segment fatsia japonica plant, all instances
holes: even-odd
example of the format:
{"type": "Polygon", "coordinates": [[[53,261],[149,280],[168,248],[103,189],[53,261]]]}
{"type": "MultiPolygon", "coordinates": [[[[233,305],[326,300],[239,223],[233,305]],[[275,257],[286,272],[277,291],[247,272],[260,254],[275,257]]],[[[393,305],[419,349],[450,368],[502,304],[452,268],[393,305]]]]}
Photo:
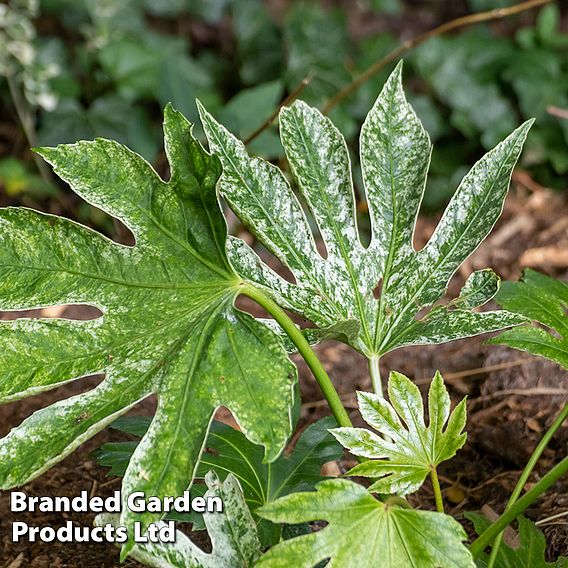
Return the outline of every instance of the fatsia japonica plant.
{"type": "MultiPolygon", "coordinates": [[[[355,217],[355,199],[347,147],[339,131],[318,111],[299,101],[280,111],[280,131],[294,183],[274,165],[248,155],[245,147],[200,106],[210,153],[193,137],[191,124],[169,105],[164,112],[164,141],[171,176],[164,182],[145,160],[118,143],[103,139],[37,150],[80,197],[124,223],[134,233],[135,245],[124,246],[70,220],[21,208],[0,209],[0,310],[23,310],[61,304],[87,304],[100,308],[101,316],[88,321],[24,318],[0,323],[0,400],[8,403],[92,374],[105,373],[98,387],[37,411],[0,441],[0,488],[7,489],[29,482],[149,395],[157,395],[157,412],[150,422],[135,431],[141,439],[126,446],[103,448],[98,458],[122,476],[123,511],[118,517],[99,516],[97,523],[127,526],[161,522],[163,513],[135,513],[126,507],[126,496],[137,490],[154,497],[178,496],[198,479],[192,490],[224,497],[224,514],[188,519],[209,534],[214,549],[207,554],[181,534],[175,544],[123,544],[121,558],[130,554],[151,566],[315,566],[327,560],[329,566],[399,566],[466,567],[513,518],[510,511],[488,527],[469,550],[465,545],[466,533],[458,522],[444,513],[436,467],[465,444],[465,401],[450,412],[450,399],[441,375],[436,374],[429,389],[427,426],[420,392],[407,377],[392,372],[388,384],[389,403],[383,396],[379,367],[380,356],[401,346],[439,343],[527,323],[525,315],[508,311],[479,311],[499,290],[499,277],[489,269],[470,274],[457,299],[443,299],[450,278],[490,231],[501,212],[512,172],[530,127],[526,122],[473,166],[460,185],[426,246],[416,251],[411,240],[426,181],[432,144],[402,92],[400,64],[385,85],[362,128],[360,159],[372,230],[370,245],[362,246],[355,217]],[[309,343],[332,337],[345,342],[368,358],[373,393],[359,393],[360,412],[370,428],[355,429],[331,381],[309,343]],[[334,417],[307,430],[287,457],[281,455],[296,426],[297,372],[286,351],[299,351],[317,379],[334,417]],[[243,240],[229,236],[218,198],[222,197],[258,240],[292,272],[293,282],[278,275],[243,240]],[[321,465],[340,456],[342,444],[362,461],[347,475],[371,477],[369,487],[346,479],[321,480],[321,465]],[[404,496],[419,489],[430,475],[438,511],[412,509],[404,496]],[[239,294],[250,297],[273,317],[256,319],[234,306],[239,294]],[[221,405],[231,410],[240,431],[211,421],[221,405]],[[320,255],[300,198],[312,214],[326,248],[320,255]],[[287,311],[302,315],[316,326],[305,331],[294,324],[287,311]],[[328,522],[321,531],[312,521],[328,522]]],[[[554,481],[545,475],[536,495],[554,481]]]]}

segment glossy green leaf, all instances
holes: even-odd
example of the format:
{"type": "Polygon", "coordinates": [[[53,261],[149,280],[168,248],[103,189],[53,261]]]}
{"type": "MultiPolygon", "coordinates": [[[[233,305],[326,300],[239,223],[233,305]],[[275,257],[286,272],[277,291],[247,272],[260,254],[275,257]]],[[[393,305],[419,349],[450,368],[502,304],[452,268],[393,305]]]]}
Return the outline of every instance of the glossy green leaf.
{"type": "Polygon", "coordinates": [[[358,392],[359,409],[366,422],[384,437],[364,428],[337,428],[331,431],[338,441],[355,455],[370,458],[351,469],[347,475],[370,477],[377,480],[369,487],[370,491],[385,494],[407,494],[418,490],[430,472],[442,462],[451,458],[464,445],[467,435],[462,432],[466,423],[466,399],[462,400],[450,414],[450,398],[439,371],[433,378],[428,395],[429,423],[425,425],[422,399],[418,387],[402,374],[391,372],[388,387],[390,403],[377,394],[358,392]]]}
{"type": "Polygon", "coordinates": [[[528,268],[524,273],[521,282],[505,282],[497,297],[498,303],[508,310],[521,314],[529,319],[534,320],[535,324],[519,327],[505,332],[490,340],[490,343],[502,344],[548,358],[568,369],[568,284],[539,273],[528,268]]]}
{"type": "Polygon", "coordinates": [[[316,492],[293,494],[261,508],[260,514],[273,522],[296,523],[316,521],[325,521],[329,524],[319,531],[283,542],[269,550],[257,563],[258,567],[310,568],[329,558],[328,567],[345,568],[369,568],[379,566],[386,568],[417,567],[424,568],[474,568],[472,556],[462,542],[468,537],[457,521],[442,513],[401,508],[394,503],[383,503],[375,499],[364,487],[346,480],[337,479],[319,483],[316,492]]]}
{"type": "MultiPolygon", "coordinates": [[[[196,478],[203,478],[208,471],[213,471],[223,480],[230,472],[239,480],[248,506],[253,513],[259,507],[280,497],[294,492],[312,490],[316,484],[325,478],[321,474],[321,468],[325,463],[339,459],[343,453],[342,448],[327,431],[337,423],[329,416],[311,425],[302,433],[289,456],[281,456],[271,463],[264,463],[262,448],[248,441],[241,432],[225,424],[216,421],[212,423],[196,473],[196,478]]],[[[105,443],[96,454],[97,460],[101,465],[111,468],[109,475],[123,476],[130,457],[135,450],[137,442],[105,443]]],[[[142,436],[145,431],[144,425],[138,417],[126,417],[113,427],[142,436]]],[[[259,529],[262,541],[268,544],[279,540],[280,529],[262,520],[259,529]]],[[[198,515],[193,514],[187,520],[193,522],[193,528],[203,528],[198,515]]]]}
{"type": "MultiPolygon", "coordinates": [[[[145,565],[160,568],[248,568],[253,566],[260,553],[260,543],[256,530],[256,526],[244,500],[240,485],[234,476],[229,474],[223,483],[211,472],[205,477],[209,488],[204,497],[219,497],[223,503],[223,512],[211,513],[204,513],[204,519],[212,545],[212,552],[206,553],[180,531],[176,531],[176,539],[174,543],[138,543],[134,547],[130,556],[145,565]]],[[[103,514],[97,516],[94,523],[98,526],[103,526],[109,523],[116,527],[121,525],[120,515],[103,514]]]]}
{"type": "Polygon", "coordinates": [[[292,271],[295,283],[288,282],[269,269],[250,248],[233,238],[229,242],[229,255],[240,275],[258,284],[284,307],[297,312],[324,328],[355,320],[360,324],[358,335],[349,342],[367,356],[380,355],[403,345],[438,343],[503,328],[523,322],[523,318],[506,312],[473,313],[465,303],[436,307],[418,318],[420,309],[431,306],[443,296],[450,278],[490,231],[501,212],[513,167],[517,160],[530,125],[526,123],[482,159],[467,173],[428,244],[418,252],[412,247],[412,234],[425,183],[431,147],[427,135],[403,94],[401,82],[401,69],[399,65],[387,82],[363,126],[361,137],[361,163],[372,224],[372,240],[368,249],[361,246],[355,215],[355,203],[348,152],[343,137],[327,118],[300,101],[280,111],[280,134],[297,187],[314,217],[326,247],[326,257],[319,254],[303,208],[280,169],[262,160],[248,155],[244,146],[200,107],[202,121],[212,150],[224,163],[219,189],[233,210],[262,243],[292,271]],[[374,299],[377,287],[381,288],[380,300],[374,299]]]}
{"type": "MultiPolygon", "coordinates": [[[[20,208],[0,209],[0,310],[17,310],[67,303],[85,303],[100,307],[103,316],[89,321],[22,319],[0,323],[0,400],[4,403],[41,392],[86,375],[104,372],[107,377],[93,390],[56,403],[33,414],[0,442],[0,488],[20,486],[37,476],[141,400],[154,392],[159,400],[156,415],[129,463],[122,487],[123,496],[138,490],[152,496],[179,495],[191,484],[213,414],[220,405],[231,410],[246,437],[266,448],[265,460],[276,460],[290,435],[295,367],[287,358],[279,339],[258,321],[233,307],[241,283],[225,257],[226,228],[214,189],[221,169],[217,159],[207,154],[191,134],[191,125],[171,107],[166,108],[164,128],[166,149],[172,177],[165,183],[141,157],[118,144],[104,139],[38,150],[81,197],[124,222],[133,233],[137,244],[132,247],[116,244],[96,232],[65,219],[20,208]]],[[[120,522],[130,527],[134,516],[125,509],[120,522]]],[[[144,513],[137,521],[156,521],[156,513],[144,513]]]]}
{"type": "MultiPolygon", "coordinates": [[[[545,537],[532,521],[520,516],[518,520],[518,534],[520,542],[518,548],[513,548],[505,543],[501,544],[494,568],[568,568],[568,558],[559,558],[556,562],[550,563],[545,560],[546,546],[545,537]]],[[[466,517],[473,522],[476,533],[481,534],[492,523],[480,513],[466,513],[466,517]]],[[[489,554],[483,553],[476,559],[477,568],[486,568],[488,564],[489,554]]]]}

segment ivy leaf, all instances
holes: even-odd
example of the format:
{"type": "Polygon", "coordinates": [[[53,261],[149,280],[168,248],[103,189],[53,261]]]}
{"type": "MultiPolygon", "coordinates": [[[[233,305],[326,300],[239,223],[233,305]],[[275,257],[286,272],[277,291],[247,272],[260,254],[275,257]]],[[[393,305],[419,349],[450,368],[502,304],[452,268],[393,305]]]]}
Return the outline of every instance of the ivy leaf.
{"type": "MultiPolygon", "coordinates": [[[[125,222],[137,239],[134,248],[120,245],[87,228],[67,220],[23,208],[0,209],[0,310],[11,310],[70,303],[87,303],[101,308],[103,316],[90,321],[20,319],[0,324],[1,402],[26,397],[89,374],[106,372],[106,379],[93,390],[56,403],[32,415],[0,442],[0,488],[19,486],[36,477],[142,399],[155,392],[158,398],[157,412],[148,431],[130,461],[122,487],[123,496],[138,490],[153,496],[180,495],[191,483],[213,414],[220,405],[230,408],[247,438],[266,447],[265,460],[277,459],[290,433],[295,368],[287,358],[278,338],[267,328],[233,306],[241,283],[225,256],[226,226],[214,192],[220,169],[218,159],[207,154],[191,134],[191,125],[171,107],[165,108],[165,145],[172,177],[164,183],[146,161],[119,144],[104,139],[38,150],[84,200],[125,222]]],[[[130,527],[135,517],[124,507],[120,523],[130,527]]],[[[147,523],[157,520],[155,513],[145,513],[135,519],[147,523]]]]}
{"type": "Polygon", "coordinates": [[[286,567],[308,568],[314,566],[330,557],[329,565],[344,568],[361,568],[379,565],[383,568],[407,566],[446,568],[471,568],[475,567],[470,553],[463,543],[467,536],[462,527],[451,517],[441,513],[401,508],[394,504],[377,501],[364,487],[347,480],[337,479],[319,483],[316,492],[292,494],[265,506],[259,511],[262,516],[274,522],[297,523],[325,520],[329,524],[319,531],[283,542],[272,548],[262,556],[256,566],[263,567],[286,567]]]}
{"type": "Polygon", "coordinates": [[[368,357],[378,356],[404,345],[439,343],[516,325],[524,321],[523,317],[505,312],[472,313],[467,304],[434,307],[428,314],[417,316],[422,309],[433,305],[444,295],[449,279],[491,230],[501,212],[513,168],[519,156],[531,122],[525,123],[475,165],[463,180],[428,244],[419,252],[412,247],[412,235],[425,184],[431,148],[428,136],[403,95],[400,64],[390,77],[364,123],[361,135],[361,166],[372,225],[372,240],[368,249],[361,246],[355,215],[355,202],[348,151],[344,138],[329,120],[303,102],[296,102],[280,112],[280,134],[296,185],[314,217],[326,247],[327,257],[320,255],[301,204],[280,169],[262,160],[248,155],[245,147],[200,106],[201,119],[212,151],[220,157],[224,170],[218,187],[232,209],[261,242],[292,271],[295,283],[288,282],[269,269],[249,248],[232,238],[228,243],[229,257],[242,277],[256,283],[281,304],[324,328],[355,320],[360,324],[358,334],[348,342],[368,357]],[[381,288],[380,300],[373,296],[381,288]]]}
{"type": "MultiPolygon", "coordinates": [[[[254,521],[247,507],[237,480],[232,474],[228,475],[224,482],[220,481],[214,473],[209,473],[206,477],[208,489],[204,497],[219,497],[223,503],[223,512],[202,514],[212,543],[212,551],[206,554],[181,531],[176,531],[176,538],[174,543],[138,543],[133,547],[131,557],[146,565],[162,568],[216,568],[221,567],[247,568],[253,565],[260,554],[260,545],[254,521]]],[[[104,514],[96,516],[95,523],[98,527],[111,523],[115,528],[121,525],[120,515],[104,514]]],[[[158,525],[165,526],[164,522],[158,525]]]]}
{"type": "MultiPolygon", "coordinates": [[[[518,519],[518,531],[520,546],[515,549],[502,542],[496,561],[495,568],[568,568],[568,558],[559,558],[554,564],[545,561],[546,542],[543,534],[534,523],[520,515],[518,519]]],[[[464,515],[473,523],[477,534],[481,534],[492,523],[481,514],[468,512],[464,515]]],[[[483,552],[476,561],[479,568],[487,568],[489,555],[483,552]]]]}
{"type": "MultiPolygon", "coordinates": [[[[271,463],[264,463],[262,448],[248,441],[242,433],[227,425],[217,421],[212,423],[196,473],[196,478],[203,478],[208,471],[213,471],[223,480],[229,472],[240,481],[245,499],[253,515],[258,507],[291,493],[311,490],[319,482],[326,478],[321,475],[321,468],[325,463],[339,459],[344,454],[341,447],[327,431],[336,425],[334,418],[327,417],[309,426],[301,435],[289,456],[281,456],[271,463]]],[[[109,475],[123,476],[131,455],[135,450],[137,442],[105,443],[96,453],[97,460],[101,465],[111,468],[109,475]]],[[[261,519],[259,526],[260,537],[264,544],[276,543],[280,535],[280,529],[261,519]]],[[[112,426],[131,433],[136,432],[140,437],[144,433],[137,426],[143,426],[138,417],[125,417],[112,426]]],[[[198,515],[192,513],[191,517],[182,519],[193,522],[193,530],[204,528],[198,515]]],[[[194,486],[192,491],[198,488],[194,486]]]]}
{"type": "Polygon", "coordinates": [[[341,444],[353,453],[371,459],[352,468],[347,474],[378,479],[369,487],[370,491],[385,494],[407,494],[418,490],[430,472],[442,462],[451,458],[465,443],[467,434],[462,432],[466,422],[466,401],[465,397],[450,414],[450,398],[441,375],[438,371],[431,382],[428,396],[429,424],[425,426],[423,405],[419,389],[406,376],[393,371],[389,378],[388,390],[391,404],[377,394],[358,392],[359,409],[366,422],[385,437],[382,437],[364,428],[337,428],[331,431],[341,444]]]}
{"type": "Polygon", "coordinates": [[[530,269],[526,269],[520,282],[505,282],[496,299],[500,305],[513,312],[517,312],[541,325],[528,325],[504,332],[491,340],[492,344],[502,344],[548,358],[568,369],[568,317],[567,313],[568,305],[568,284],[539,273],[530,269]]]}

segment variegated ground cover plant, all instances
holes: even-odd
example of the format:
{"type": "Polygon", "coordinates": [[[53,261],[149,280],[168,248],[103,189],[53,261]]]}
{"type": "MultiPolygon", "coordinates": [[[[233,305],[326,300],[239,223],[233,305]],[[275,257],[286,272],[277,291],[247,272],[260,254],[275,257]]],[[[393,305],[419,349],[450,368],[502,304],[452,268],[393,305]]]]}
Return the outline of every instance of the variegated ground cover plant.
{"type": "MultiPolygon", "coordinates": [[[[362,246],[355,217],[355,200],[346,141],[327,118],[300,101],[280,112],[280,131],[295,187],[277,167],[247,154],[245,147],[201,107],[210,153],[193,137],[191,124],[170,106],[165,109],[164,137],[171,178],[164,182],[143,158],[113,141],[103,139],[37,150],[81,197],[124,223],[136,237],[134,246],[124,246],[69,220],[21,208],[0,209],[0,310],[22,310],[61,304],[90,304],[103,312],[94,320],[24,319],[0,323],[0,399],[7,403],[95,373],[106,374],[97,388],[37,411],[0,441],[0,487],[7,490],[35,478],[147,396],[157,394],[158,408],[151,422],[132,429],[141,441],[102,449],[98,458],[123,476],[123,499],[134,490],[157,497],[176,496],[203,478],[211,494],[225,497],[224,514],[190,518],[196,528],[207,528],[214,550],[206,554],[181,534],[176,544],[143,546],[129,540],[121,550],[151,566],[317,566],[417,566],[447,568],[472,566],[487,544],[527,506],[527,495],[493,524],[468,549],[464,528],[444,512],[436,466],[454,455],[465,442],[465,401],[450,412],[450,398],[439,373],[434,377],[429,392],[427,426],[420,392],[407,377],[392,372],[388,386],[389,402],[383,396],[379,367],[380,356],[403,345],[438,343],[527,323],[525,315],[508,311],[479,311],[499,290],[499,277],[489,269],[471,274],[457,299],[443,299],[449,279],[491,230],[501,212],[512,172],[531,124],[525,123],[472,167],[457,190],[428,244],[417,252],[411,238],[425,185],[431,147],[428,136],[403,95],[400,64],[386,83],[362,128],[360,158],[372,229],[370,246],[362,246]],[[330,337],[338,338],[367,356],[374,393],[359,393],[360,412],[370,428],[355,429],[327,373],[309,344],[330,337]],[[281,455],[296,426],[297,372],[285,351],[294,349],[304,357],[327,399],[334,418],[312,426],[299,439],[291,455],[281,455]],[[293,283],[277,275],[242,240],[228,236],[218,197],[222,197],[259,241],[291,270],[293,283]],[[321,480],[321,465],[339,457],[343,445],[362,461],[347,476],[370,476],[369,487],[347,479],[321,480]],[[431,477],[438,511],[414,510],[404,496],[419,489],[431,477]],[[257,301],[274,319],[256,319],[234,306],[239,294],[257,301]],[[240,431],[211,421],[220,405],[230,409],[240,431]],[[302,204],[309,209],[323,239],[326,254],[319,253],[302,204]],[[297,328],[285,310],[301,314],[316,325],[308,331],[297,328]],[[321,531],[312,521],[328,522],[321,531]]],[[[124,507],[121,516],[96,520],[127,526],[162,521],[159,513],[135,514],[124,507]]],[[[557,470],[537,484],[537,495],[554,481],[557,470]]]]}

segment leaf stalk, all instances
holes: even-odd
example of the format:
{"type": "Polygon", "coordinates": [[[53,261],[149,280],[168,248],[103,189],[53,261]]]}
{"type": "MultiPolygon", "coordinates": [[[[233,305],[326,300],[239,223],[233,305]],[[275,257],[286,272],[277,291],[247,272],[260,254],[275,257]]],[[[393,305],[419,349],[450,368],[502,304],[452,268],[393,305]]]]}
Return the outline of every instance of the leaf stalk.
{"type": "MultiPolygon", "coordinates": [[[[527,464],[521,474],[506,506],[505,511],[508,511],[518,499],[540,457],[554,435],[563,423],[568,417],[568,402],[560,412],[553,423],[544,435],[533,452],[527,464]]],[[[493,568],[495,565],[499,549],[501,545],[504,532],[500,532],[496,537],[493,543],[490,558],[488,564],[488,568],[493,568]]]]}
{"type": "Polygon", "coordinates": [[[369,358],[369,369],[371,380],[372,386],[375,393],[384,398],[383,391],[382,381],[381,377],[379,364],[380,358],[379,356],[373,356],[369,358]]]}
{"type": "MultiPolygon", "coordinates": [[[[11,98],[19,121],[29,146],[32,147],[37,147],[37,137],[35,129],[33,113],[16,83],[15,79],[12,75],[8,74],[6,78],[11,98]]],[[[44,181],[51,184],[51,173],[45,161],[37,154],[33,152],[32,156],[37,169],[44,181]]]]}
{"type": "Polygon", "coordinates": [[[350,418],[329,376],[315,353],[302,333],[286,313],[271,299],[259,290],[249,284],[245,284],[241,287],[240,292],[253,300],[270,314],[278,323],[294,344],[312,372],[339,426],[344,427],[353,427],[350,418]]]}
{"type": "Polygon", "coordinates": [[[568,472],[568,455],[553,468],[529,491],[512,505],[471,544],[470,550],[474,558],[478,556],[495,538],[501,532],[520,515],[546,491],[563,476],[568,472]]]}
{"type": "Polygon", "coordinates": [[[430,473],[435,499],[437,511],[444,514],[444,507],[443,500],[439,478],[435,467],[433,467],[430,473]]]}

